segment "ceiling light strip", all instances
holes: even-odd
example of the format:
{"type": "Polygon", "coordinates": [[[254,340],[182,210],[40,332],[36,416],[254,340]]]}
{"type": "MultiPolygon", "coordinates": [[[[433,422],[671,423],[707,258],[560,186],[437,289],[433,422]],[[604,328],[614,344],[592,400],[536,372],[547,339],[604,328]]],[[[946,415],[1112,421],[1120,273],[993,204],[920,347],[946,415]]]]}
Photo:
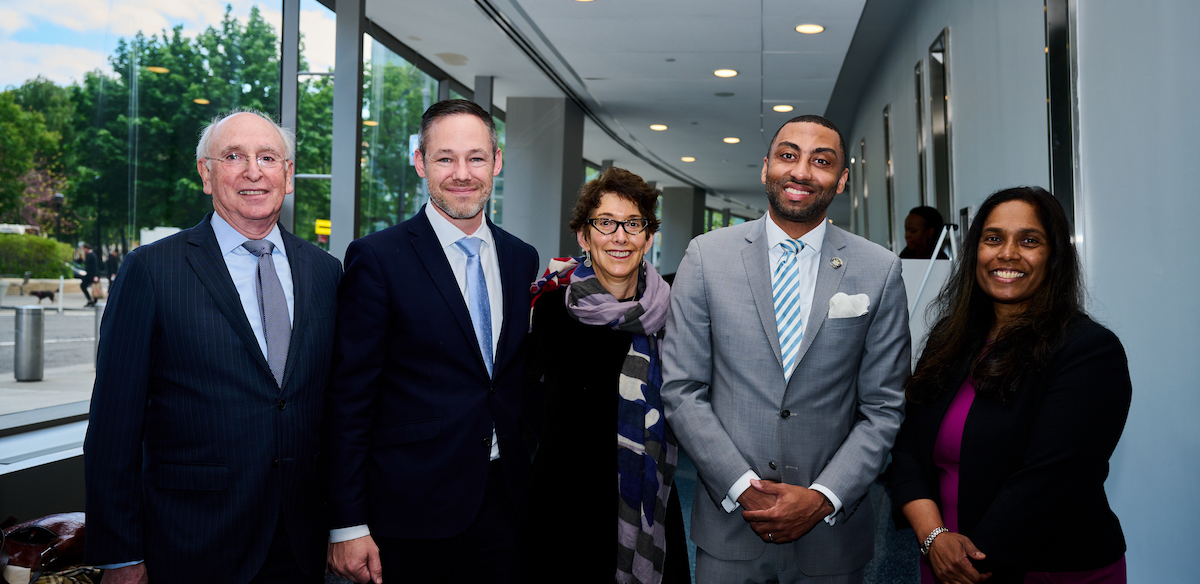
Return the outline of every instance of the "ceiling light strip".
{"type": "Polygon", "coordinates": [[[579,95],[557,72],[554,68],[526,38],[508,18],[505,14],[495,7],[490,0],[474,0],[477,5],[514,43],[533,63],[538,68],[589,118],[615,142],[651,166],[684,183],[696,188],[700,188],[709,193],[715,193],[714,190],[699,182],[676,171],[672,168],[647,156],[614,132],[584,101],[579,95]]]}

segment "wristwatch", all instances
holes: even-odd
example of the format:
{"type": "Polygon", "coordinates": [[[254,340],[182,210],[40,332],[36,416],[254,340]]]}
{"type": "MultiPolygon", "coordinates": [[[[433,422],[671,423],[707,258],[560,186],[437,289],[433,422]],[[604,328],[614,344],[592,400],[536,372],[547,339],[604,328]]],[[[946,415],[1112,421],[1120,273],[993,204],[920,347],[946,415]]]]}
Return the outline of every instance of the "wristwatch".
{"type": "Polygon", "coordinates": [[[941,534],[950,531],[944,527],[939,527],[931,531],[920,547],[921,554],[927,557],[930,552],[931,545],[936,537],[941,534]]]}

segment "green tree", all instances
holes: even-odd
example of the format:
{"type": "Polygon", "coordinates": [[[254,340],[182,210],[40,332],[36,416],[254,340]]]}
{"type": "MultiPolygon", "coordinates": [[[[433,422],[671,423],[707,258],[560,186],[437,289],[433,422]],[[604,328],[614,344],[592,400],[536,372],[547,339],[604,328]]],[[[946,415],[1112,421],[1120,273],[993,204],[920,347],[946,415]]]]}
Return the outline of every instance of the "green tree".
{"type": "Polygon", "coordinates": [[[18,105],[15,91],[0,92],[0,213],[7,216],[19,208],[21,197],[27,186],[24,177],[39,164],[44,165],[47,154],[55,148],[57,136],[48,131],[41,113],[27,110],[18,105]]]}

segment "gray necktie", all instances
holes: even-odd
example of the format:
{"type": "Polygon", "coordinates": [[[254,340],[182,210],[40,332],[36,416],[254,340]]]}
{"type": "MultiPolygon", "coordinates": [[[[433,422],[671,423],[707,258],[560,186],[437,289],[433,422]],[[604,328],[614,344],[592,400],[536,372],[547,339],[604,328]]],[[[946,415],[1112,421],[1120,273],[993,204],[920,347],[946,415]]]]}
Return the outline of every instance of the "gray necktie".
{"type": "Polygon", "coordinates": [[[274,244],[266,240],[248,240],[242,245],[258,258],[256,281],[256,290],[263,331],[267,346],[267,360],[272,373],[278,383],[281,387],[287,359],[291,333],[291,325],[285,295],[274,265],[272,254],[274,244]]]}

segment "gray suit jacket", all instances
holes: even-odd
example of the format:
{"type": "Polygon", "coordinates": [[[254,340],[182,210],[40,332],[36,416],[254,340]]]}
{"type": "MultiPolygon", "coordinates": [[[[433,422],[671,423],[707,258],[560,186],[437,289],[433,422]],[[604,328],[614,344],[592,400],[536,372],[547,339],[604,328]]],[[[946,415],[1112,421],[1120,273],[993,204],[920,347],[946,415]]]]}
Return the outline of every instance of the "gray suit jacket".
{"type": "Polygon", "coordinates": [[[823,243],[815,292],[794,375],[785,382],[773,304],[765,218],[705,234],[692,240],[674,281],[664,349],[662,396],[669,424],[697,468],[708,499],[698,489],[693,509],[691,537],[702,550],[720,559],[743,560],[760,557],[766,546],[736,511],[727,514],[720,505],[733,483],[750,468],[763,478],[806,487],[815,482],[832,490],[844,503],[834,526],[821,522],[793,545],[798,567],[809,576],[846,573],[864,565],[873,554],[873,514],[866,492],[881,470],[903,417],[903,384],[910,372],[910,341],[906,297],[899,258],[879,246],[829,224],[823,243]],[[837,292],[869,296],[868,313],[854,318],[827,319],[830,298],[837,292]]]}

